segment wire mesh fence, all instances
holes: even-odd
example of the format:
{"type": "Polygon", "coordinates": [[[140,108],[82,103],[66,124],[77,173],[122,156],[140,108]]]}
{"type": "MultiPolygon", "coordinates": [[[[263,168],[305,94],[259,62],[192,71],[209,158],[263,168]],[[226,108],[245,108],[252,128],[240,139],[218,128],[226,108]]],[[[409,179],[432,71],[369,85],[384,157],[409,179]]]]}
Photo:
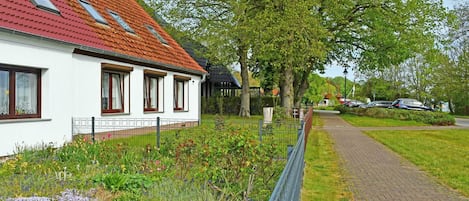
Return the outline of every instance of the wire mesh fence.
{"type": "Polygon", "coordinates": [[[186,139],[190,139],[196,135],[203,135],[207,132],[220,131],[219,127],[231,127],[239,129],[249,133],[258,135],[258,139],[260,143],[275,144],[279,150],[279,158],[286,158],[289,150],[296,144],[298,137],[298,130],[300,127],[299,119],[292,119],[275,121],[271,123],[266,123],[262,120],[229,119],[219,118],[210,118],[201,120],[189,119],[149,118],[98,118],[92,117],[78,118],[76,117],[72,119],[72,134],[74,138],[88,138],[94,142],[99,141],[106,141],[116,143],[126,143],[138,147],[173,148],[176,144],[186,139]]]}
{"type": "Polygon", "coordinates": [[[99,140],[109,140],[123,138],[130,138],[134,137],[140,141],[152,144],[157,142],[156,133],[162,131],[179,129],[178,130],[190,128],[199,125],[199,121],[192,119],[174,119],[152,118],[103,118],[88,117],[84,118],[72,118],[72,132],[73,137],[88,137],[94,141],[99,140]],[[151,136],[156,137],[151,140],[151,136]],[[150,137],[142,137],[146,135],[150,137]]]}
{"type": "Polygon", "coordinates": [[[305,117],[304,122],[302,122],[302,128],[300,129],[298,141],[292,151],[284,170],[283,171],[269,200],[270,201],[299,201],[303,181],[304,167],[305,166],[304,159],[306,144],[306,140],[309,133],[311,129],[312,123],[312,114],[313,112],[311,108],[305,117]]]}

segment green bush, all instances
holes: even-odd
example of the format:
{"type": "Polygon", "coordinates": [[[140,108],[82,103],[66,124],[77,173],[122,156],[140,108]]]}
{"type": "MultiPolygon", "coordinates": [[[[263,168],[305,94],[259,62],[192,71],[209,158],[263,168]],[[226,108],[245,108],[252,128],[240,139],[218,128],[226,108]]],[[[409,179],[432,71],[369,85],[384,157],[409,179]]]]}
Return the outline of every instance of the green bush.
{"type": "Polygon", "coordinates": [[[246,130],[227,125],[219,130],[207,130],[203,137],[196,137],[181,142],[176,149],[175,156],[175,178],[183,179],[200,183],[206,182],[209,187],[216,190],[224,196],[232,197],[227,200],[242,200],[246,190],[252,187],[252,191],[247,195],[255,200],[262,200],[268,197],[271,193],[269,189],[273,188],[284,164],[276,162],[274,158],[279,154],[276,145],[266,144],[261,145],[257,139],[259,135],[251,133],[246,130]],[[253,178],[252,183],[248,182],[253,178]]]}
{"type": "MultiPolygon", "coordinates": [[[[240,108],[241,98],[238,96],[232,97],[228,97],[215,96],[211,97],[202,97],[202,114],[212,114],[233,115],[238,115],[240,108]]],[[[273,107],[279,105],[278,97],[260,96],[262,97],[257,96],[251,97],[250,102],[250,109],[251,115],[263,115],[263,107],[273,107]]]]}
{"type": "Polygon", "coordinates": [[[334,108],[334,110],[338,111],[342,114],[348,113],[350,109],[350,108],[347,107],[343,105],[336,105],[334,108]]]}
{"type": "Polygon", "coordinates": [[[140,195],[142,192],[142,190],[148,189],[154,183],[149,178],[144,175],[140,174],[131,174],[113,173],[111,174],[102,174],[98,175],[93,178],[93,182],[97,184],[101,185],[106,189],[112,192],[124,191],[129,192],[136,195],[140,195]]]}
{"type": "Polygon", "coordinates": [[[342,106],[335,108],[342,113],[350,113],[355,114],[361,116],[365,116],[377,118],[388,118],[400,120],[411,120],[428,124],[435,125],[445,126],[446,125],[454,125],[455,121],[454,117],[446,113],[438,112],[421,111],[417,111],[398,109],[371,108],[349,108],[342,106]]]}

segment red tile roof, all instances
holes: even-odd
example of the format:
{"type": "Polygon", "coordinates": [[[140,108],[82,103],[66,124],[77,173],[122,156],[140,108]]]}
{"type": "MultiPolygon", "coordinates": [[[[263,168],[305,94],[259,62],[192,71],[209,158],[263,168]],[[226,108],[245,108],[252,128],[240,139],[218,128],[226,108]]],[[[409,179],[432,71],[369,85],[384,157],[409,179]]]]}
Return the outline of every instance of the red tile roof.
{"type": "Polygon", "coordinates": [[[96,22],[94,19],[80,4],[77,0],[50,0],[60,12],[60,15],[37,8],[30,0],[1,0],[0,5],[0,28],[11,30],[33,35],[78,45],[108,52],[113,52],[133,58],[179,69],[191,71],[191,72],[206,73],[206,71],[195,62],[185,50],[155,22],[138,4],[135,0],[87,0],[109,24],[105,25],[96,22]],[[128,33],[109,14],[109,9],[118,14],[135,32],[135,34],[128,33]],[[150,25],[168,42],[168,46],[162,44],[144,25],[150,25]]]}

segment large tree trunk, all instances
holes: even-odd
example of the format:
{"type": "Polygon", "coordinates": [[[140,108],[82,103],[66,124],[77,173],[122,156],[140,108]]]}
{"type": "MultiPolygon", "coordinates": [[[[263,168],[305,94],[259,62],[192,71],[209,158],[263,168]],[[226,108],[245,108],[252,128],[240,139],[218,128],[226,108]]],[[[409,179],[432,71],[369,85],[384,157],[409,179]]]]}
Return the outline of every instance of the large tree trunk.
{"type": "Polygon", "coordinates": [[[249,82],[249,78],[247,62],[247,50],[243,47],[245,46],[240,46],[238,52],[240,68],[241,68],[242,87],[241,98],[241,105],[239,113],[239,116],[246,117],[250,117],[250,97],[249,88],[250,90],[249,82]]]}
{"type": "Polygon", "coordinates": [[[294,107],[296,108],[300,108],[301,106],[301,102],[304,94],[308,88],[309,86],[309,82],[308,77],[310,72],[308,71],[306,71],[297,77],[299,77],[299,79],[295,79],[295,83],[297,83],[293,86],[300,86],[296,88],[295,87],[294,100],[294,107]]]}
{"type": "Polygon", "coordinates": [[[451,99],[449,99],[448,104],[449,109],[451,114],[455,114],[454,109],[452,105],[453,103],[451,99]]]}
{"type": "Polygon", "coordinates": [[[283,77],[281,85],[281,101],[282,107],[284,107],[287,113],[287,115],[292,113],[291,112],[293,100],[293,70],[291,65],[287,65],[289,66],[284,66],[283,71],[283,77]]]}

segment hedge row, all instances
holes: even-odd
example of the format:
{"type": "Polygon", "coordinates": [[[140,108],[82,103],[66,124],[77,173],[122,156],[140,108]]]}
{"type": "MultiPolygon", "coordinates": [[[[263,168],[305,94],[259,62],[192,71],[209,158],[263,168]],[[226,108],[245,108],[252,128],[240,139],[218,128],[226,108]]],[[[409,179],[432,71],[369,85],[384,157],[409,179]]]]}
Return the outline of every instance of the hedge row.
{"type": "Polygon", "coordinates": [[[412,120],[429,124],[434,125],[444,126],[449,125],[455,125],[455,118],[447,113],[440,112],[418,111],[407,110],[399,109],[372,108],[350,108],[343,106],[338,106],[337,109],[342,113],[348,113],[355,114],[361,116],[366,116],[376,118],[387,118],[401,120],[412,120]]]}
{"type": "MultiPolygon", "coordinates": [[[[202,114],[216,114],[235,115],[239,114],[241,100],[240,97],[202,97],[202,114]]],[[[250,102],[250,109],[251,115],[262,115],[263,107],[270,107],[279,106],[280,102],[278,97],[251,97],[250,102]]]]}

